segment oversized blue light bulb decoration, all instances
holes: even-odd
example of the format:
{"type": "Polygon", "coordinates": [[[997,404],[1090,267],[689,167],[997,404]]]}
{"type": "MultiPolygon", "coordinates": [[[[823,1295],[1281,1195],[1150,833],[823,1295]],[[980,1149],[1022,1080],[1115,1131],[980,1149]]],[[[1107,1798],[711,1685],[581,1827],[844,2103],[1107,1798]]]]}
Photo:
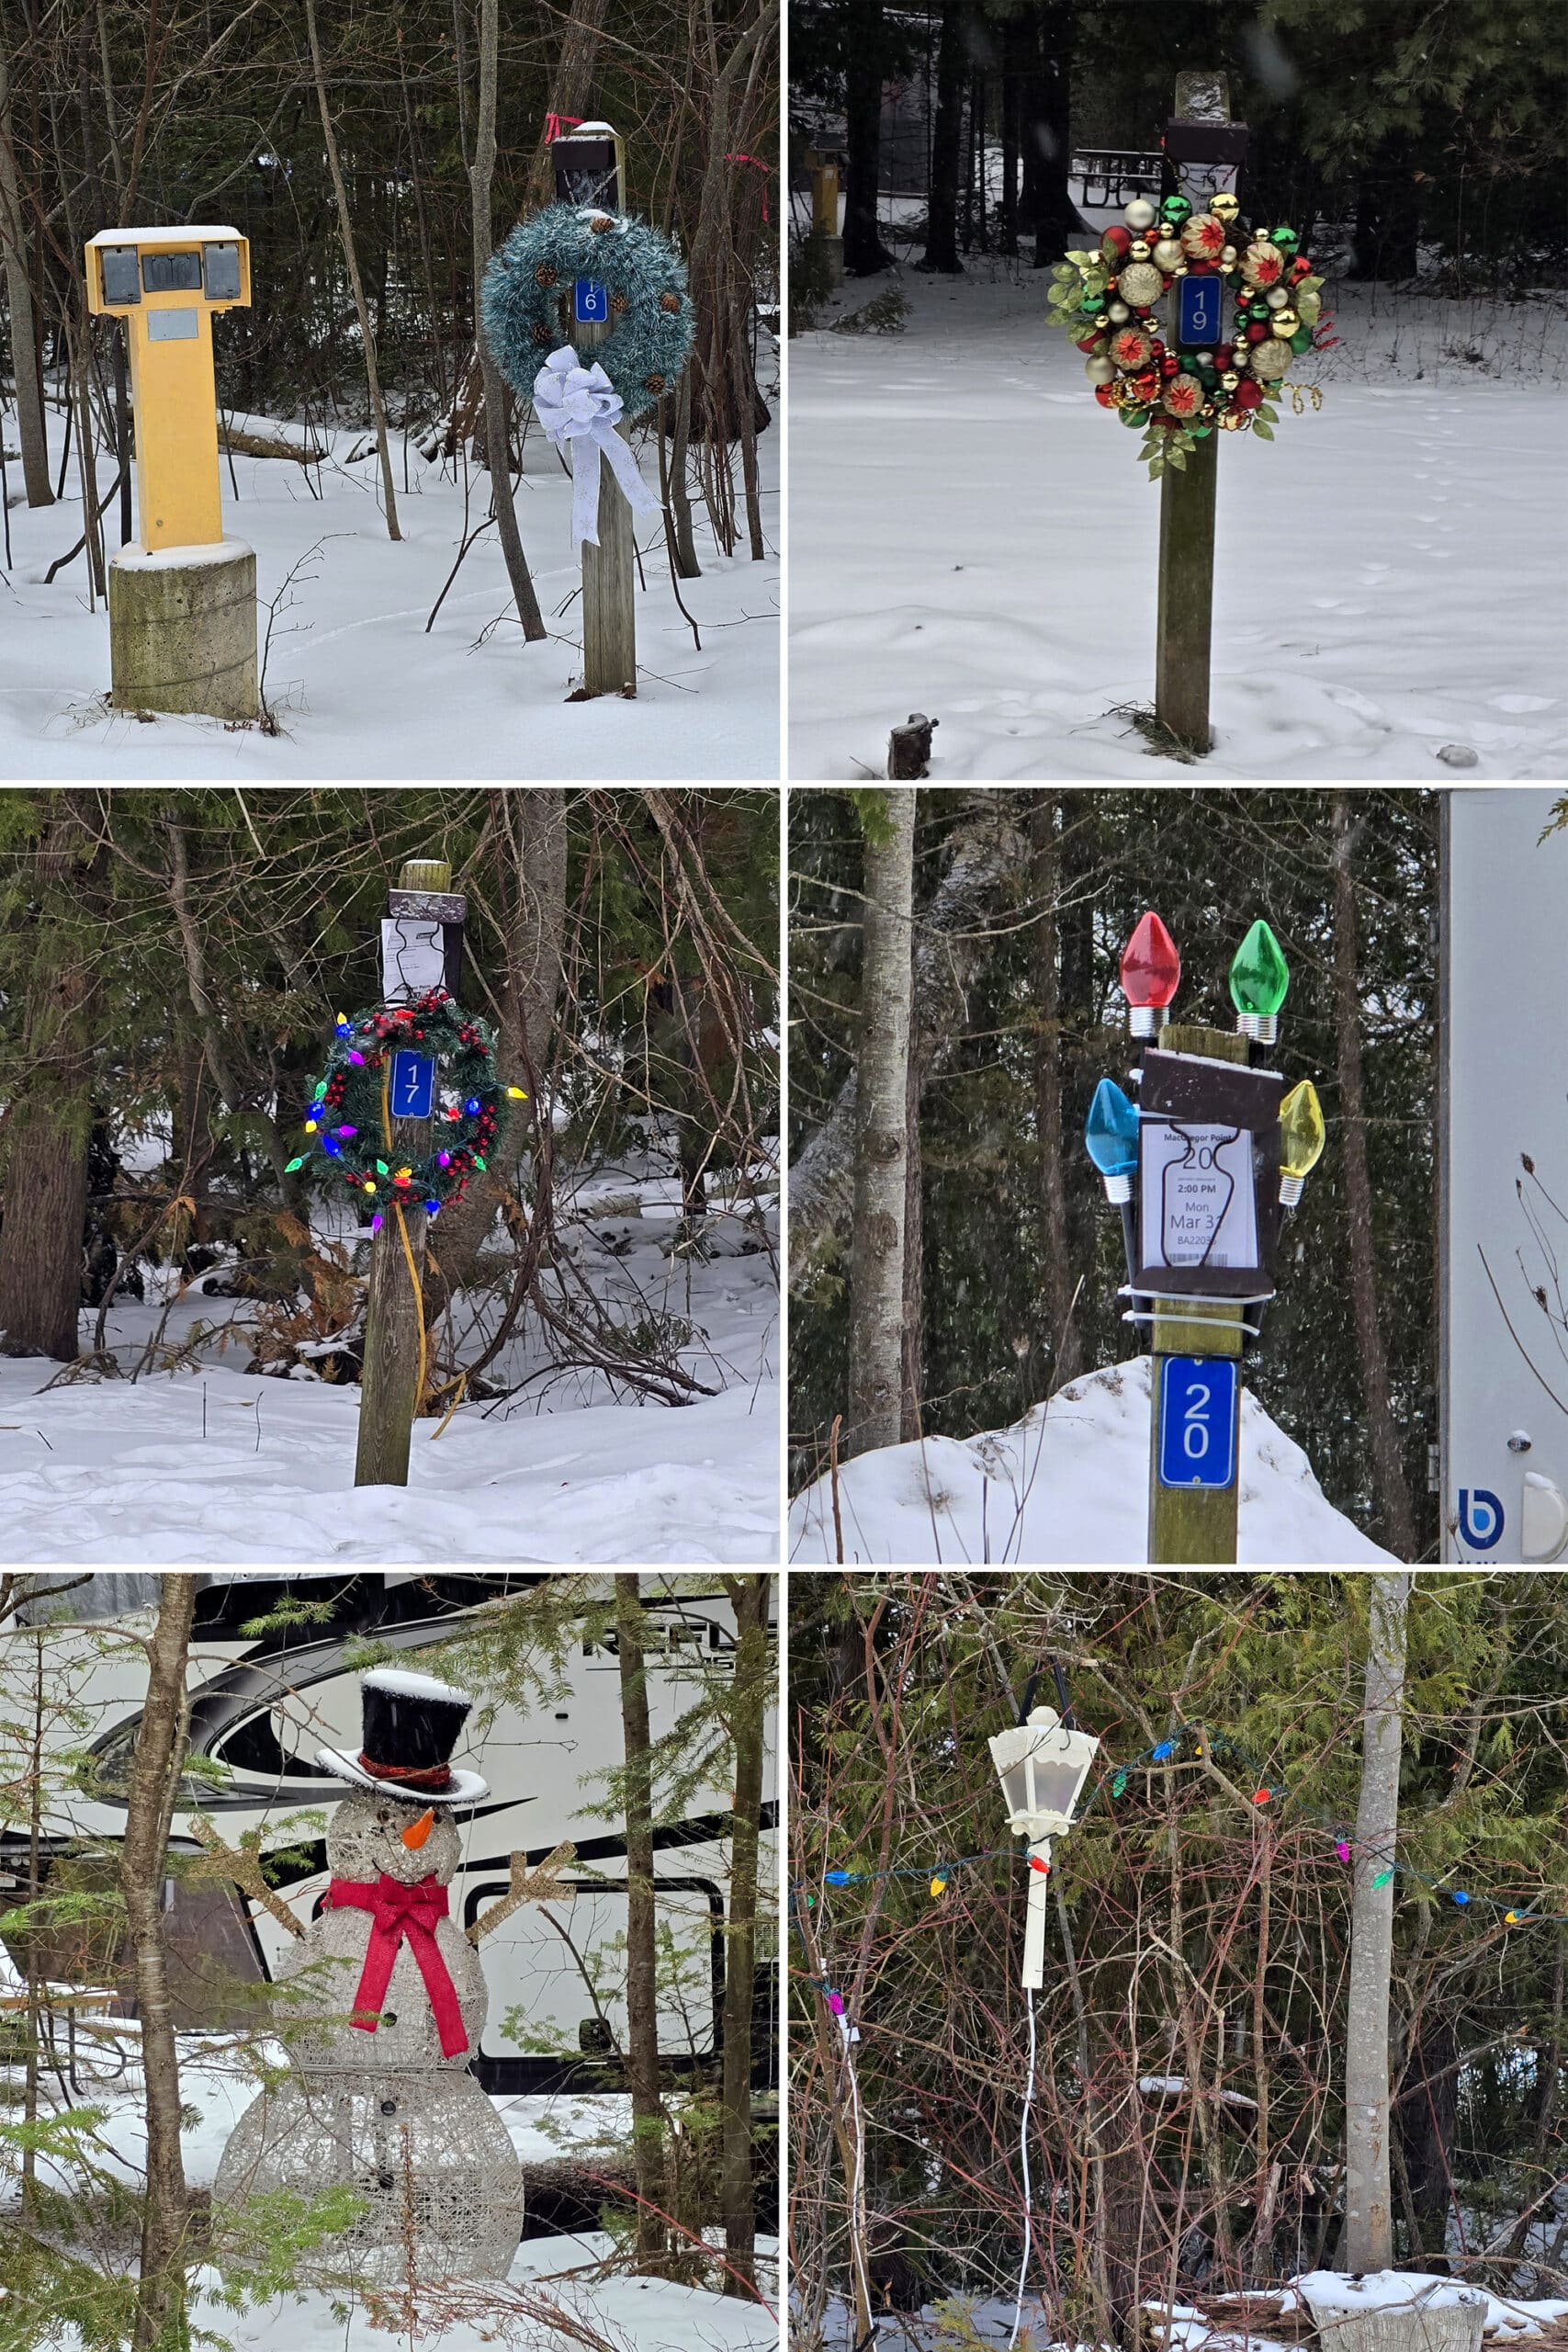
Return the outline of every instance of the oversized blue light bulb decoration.
{"type": "Polygon", "coordinates": [[[1108,1201],[1123,1205],[1131,1201],[1131,1180],[1137,1168],[1139,1123],[1137,1110],[1124,1092],[1111,1079],[1100,1079],[1092,1100],[1086,1125],[1085,1142],[1089,1158],[1103,1178],[1108,1201]]]}

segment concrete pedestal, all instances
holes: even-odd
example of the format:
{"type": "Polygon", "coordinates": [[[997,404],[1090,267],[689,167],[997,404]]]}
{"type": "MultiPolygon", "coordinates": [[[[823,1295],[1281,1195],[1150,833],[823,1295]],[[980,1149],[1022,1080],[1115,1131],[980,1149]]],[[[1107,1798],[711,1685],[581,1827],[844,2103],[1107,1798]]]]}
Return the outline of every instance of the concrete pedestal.
{"type": "Polygon", "coordinates": [[[845,279],[843,240],[841,235],[830,235],[819,231],[812,231],[808,240],[814,253],[821,256],[821,265],[825,269],[827,285],[831,291],[843,286],[845,279]]]}
{"type": "Polygon", "coordinates": [[[241,541],[226,539],[215,545],[150,552],[127,545],[112,557],[108,568],[112,702],[116,707],[206,715],[236,721],[259,718],[255,554],[241,541]]]}

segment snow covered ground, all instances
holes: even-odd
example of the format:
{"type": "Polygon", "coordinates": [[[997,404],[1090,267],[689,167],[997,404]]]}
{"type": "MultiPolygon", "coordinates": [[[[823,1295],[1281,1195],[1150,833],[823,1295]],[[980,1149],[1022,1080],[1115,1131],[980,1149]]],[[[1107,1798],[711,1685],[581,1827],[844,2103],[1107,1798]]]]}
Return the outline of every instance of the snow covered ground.
{"type": "MultiPolygon", "coordinates": [[[[603,2272],[615,2247],[609,2234],[591,2233],[532,2236],[521,2245],[509,2279],[512,2287],[549,2298],[621,2352],[759,2352],[778,2343],[777,2323],[763,2307],[697,2288],[603,2272]]],[[[197,2192],[210,2190],[225,2142],[257,2089],[250,2067],[222,2038],[181,2035],[181,2083],[186,2109],[181,2148],[187,2183],[197,2192]]],[[[333,2297],[310,2291],[277,2299],[239,2317],[214,2306],[198,2314],[236,2352],[273,2352],[283,2343],[293,2352],[373,2352],[389,2341],[361,2309],[334,2318],[333,2297]]],[[[525,2164],[627,2144],[630,2132],[629,2097],[558,2095],[499,2098],[494,2102],[525,2164]]],[[[118,2083],[84,2082],[84,2103],[108,2110],[100,2131],[107,2147],[104,2171],[140,2187],[144,2172],[145,2139],[139,2069],[134,2062],[118,2083]]],[[[513,2337],[498,2332],[505,2298],[470,2290],[466,2298],[476,2309],[425,2338],[455,2352],[513,2341],[542,2346],[560,2338],[536,2327],[513,2337]]],[[[775,2290],[776,2249],[772,2240],[759,2239],[759,2275],[771,2300],[775,2290]]],[[[62,2105],[47,2070],[41,2086],[46,2104],[62,2105]]],[[[57,2352],[80,2352],[77,2337],[66,2332],[57,2352]]],[[[273,2064],[282,2060],[281,2045],[271,2044],[265,2053],[273,2064]]],[[[39,2167],[46,2180],[56,2173],[46,2159],[39,2167]]]]}
{"type": "MultiPolygon", "coordinates": [[[[261,634],[278,598],[264,690],[282,726],[277,736],[196,717],[164,716],[152,722],[105,709],[110,666],[107,613],[91,612],[82,557],[46,585],[45,573],[81,534],[81,492],[73,463],[61,504],[36,512],[11,506],[12,564],[0,563],[0,778],[187,781],[773,778],[779,774],[777,430],[761,437],[766,561],[720,556],[698,513],[699,578],[680,587],[701,636],[700,652],[674,599],[659,518],[638,526],[647,590],[637,595],[638,698],[565,702],[581,674],[580,561],[570,541],[570,483],[540,434],[530,433],[516,509],[549,640],[525,646],[493,527],[472,546],[428,635],[424,624],[457,558],[466,522],[463,481],[399,447],[394,469],[402,541],[389,542],[379,511],[378,458],[363,432],[312,433],[331,449],[328,463],[309,472],[289,460],[233,458],[237,499],[222,461],[225,530],[256,549],[261,634]]],[[[470,477],[470,526],[489,512],[489,477],[470,477]]],[[[118,498],[104,518],[111,549],[118,544],[118,498]]],[[[238,418],[244,430],[278,433],[267,419],[238,418]]],[[[15,417],[2,416],[9,459],[15,453],[15,417]]],[[[643,453],[644,477],[657,479],[657,453],[643,453]]],[[[100,454],[100,495],[115,469],[100,454]]],[[[19,468],[10,465],[11,496],[19,499],[19,468]]]]}
{"type": "MultiPolygon", "coordinates": [[[[962,280],[900,272],[895,282],[914,309],[903,334],[809,333],[790,344],[790,774],[799,780],[882,775],[889,728],[917,710],[937,718],[932,779],[1155,779],[1192,771],[1150,752],[1116,706],[1152,704],[1159,494],[1136,459],[1137,439],[1093,402],[1077,352],[1046,325],[1041,274],[976,256],[962,280]]],[[[1561,776],[1566,751],[1561,552],[1568,465],[1560,423],[1568,341],[1557,305],[1506,309],[1330,284],[1325,297],[1342,345],[1302,366],[1326,394],[1321,413],[1282,413],[1272,445],[1228,435],[1220,454],[1212,711],[1217,746],[1201,770],[1208,780],[1450,778],[1443,746],[1473,751],[1472,779],[1561,776]]],[[[852,280],[830,315],[858,309],[895,280],[852,280]]]]}
{"type": "MultiPolygon", "coordinates": [[[[1483,2337],[1496,2345],[1539,2336],[1568,2316],[1568,2301],[1517,2300],[1467,2288],[1462,2278],[1383,2270],[1355,2280],[1328,2271],[1308,2273],[1281,2289],[1213,2297],[1207,2311],[1194,2305],[1145,2303],[1149,2338],[1172,2352],[1288,2352],[1268,2331],[1267,2312],[1294,2313],[1307,2299],[1320,2311],[1354,2312],[1419,2304],[1427,2309],[1453,2302],[1462,2294],[1481,2291],[1486,2307],[1483,2322],[1483,2337]],[[1223,2314],[1224,2305],[1246,2305],[1234,2322],[1223,2314]]],[[[881,2322],[877,2342],[898,2352],[932,2352],[941,2340],[937,2311],[930,2305],[918,2313],[896,2314],[881,2322]]],[[[981,2340],[1004,2347],[1011,2339],[1015,2307],[1011,2296],[958,2300],[981,2340]]],[[[1046,2315],[1037,2297],[1022,2300],[1022,2339],[1046,2352],[1092,2352],[1092,2347],[1053,2345],[1046,2315]]],[[[829,2346],[850,2346],[854,2335],[847,2305],[838,2300],[829,2306],[824,2335],[829,2346]]]]}
{"type": "MultiPolygon", "coordinates": [[[[1149,1358],[1142,1357],[1080,1377],[1014,1427],[960,1441],[941,1437],[866,1453],[840,1468],[839,1497],[845,1564],[899,1565],[979,1562],[1022,1566],[1133,1564],[1145,1558],[1150,1398],[1149,1358]]],[[[1244,1565],[1371,1563],[1389,1558],[1325,1498],[1306,1456],[1243,1387],[1237,1562],[1244,1565]]],[[[790,1515],[789,1561],[803,1567],[838,1560],[830,1483],[825,1477],[795,1498],[790,1515]]]]}
{"type": "MultiPolygon", "coordinates": [[[[50,1387],[55,1369],[36,1360],[0,1359],[0,1565],[164,1566],[487,1563],[737,1564],[777,1559],[779,1509],[778,1300],[773,1261],[739,1214],[712,1216],[712,1258],[665,1255],[679,1213],[679,1181],[611,1169],[583,1186],[558,1231],[593,1290],[626,1324],[668,1316],[692,1328],[679,1360],[716,1393],[676,1408],[612,1391],[602,1375],[552,1367],[531,1321],[486,1376],[502,1386],[530,1383],[503,1401],[463,1403],[442,1433],[433,1419],[415,1424],[408,1487],[353,1487],[359,1388],[307,1378],[258,1378],[244,1373],[254,1304],[188,1294],[169,1312],[164,1340],[178,1348],[201,1323],[211,1327],[185,1367],[114,1379],[73,1378],[50,1387]],[[641,1212],[612,1217],[581,1214],[619,1197],[641,1212]]],[[[111,1310],[107,1335],[128,1375],[164,1311],[150,1296],[111,1310]]],[[[91,1345],[92,1315],[83,1316],[83,1346],[91,1345]]]]}

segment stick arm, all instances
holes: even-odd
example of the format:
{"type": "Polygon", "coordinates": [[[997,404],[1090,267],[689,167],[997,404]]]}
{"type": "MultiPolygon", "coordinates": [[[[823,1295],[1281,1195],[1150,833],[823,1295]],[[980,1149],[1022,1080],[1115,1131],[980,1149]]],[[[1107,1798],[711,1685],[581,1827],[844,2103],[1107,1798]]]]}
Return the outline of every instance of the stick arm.
{"type": "Polygon", "coordinates": [[[231,1878],[244,1894],[261,1905],[276,1922],[293,1937],[301,1938],[305,1929],[278,1894],[266,1882],[258,1854],[239,1850],[227,1844],[205,1816],[194,1815],[188,1821],[190,1834],[224,1874],[231,1878]]]}
{"type": "Polygon", "coordinates": [[[558,1874],[576,1859],[576,1847],[571,1841],[559,1844],[534,1871],[529,1870],[525,1854],[514,1853],[510,1857],[510,1883],[507,1894],[479,1917],[466,1931],[469,1941],[477,1947],[484,1936],[502,1924],[527,1901],[547,1901],[566,1894],[558,1874]]]}

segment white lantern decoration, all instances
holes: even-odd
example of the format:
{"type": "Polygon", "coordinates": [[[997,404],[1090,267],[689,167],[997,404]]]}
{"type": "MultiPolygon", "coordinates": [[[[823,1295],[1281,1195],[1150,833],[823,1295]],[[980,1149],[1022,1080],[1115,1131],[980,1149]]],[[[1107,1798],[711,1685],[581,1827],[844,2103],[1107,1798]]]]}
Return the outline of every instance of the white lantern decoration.
{"type": "Polygon", "coordinates": [[[1028,1838],[1029,1886],[1021,1984],[1027,1991],[1043,1987],[1047,1881],[1052,1841],[1070,1829],[1074,1807],[1100,1746],[1097,1736],[1065,1726],[1054,1708],[1033,1708],[1025,1723],[993,1736],[988,1743],[1008,1810],[1010,1829],[1028,1838]]]}

